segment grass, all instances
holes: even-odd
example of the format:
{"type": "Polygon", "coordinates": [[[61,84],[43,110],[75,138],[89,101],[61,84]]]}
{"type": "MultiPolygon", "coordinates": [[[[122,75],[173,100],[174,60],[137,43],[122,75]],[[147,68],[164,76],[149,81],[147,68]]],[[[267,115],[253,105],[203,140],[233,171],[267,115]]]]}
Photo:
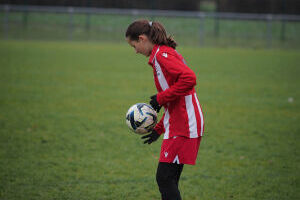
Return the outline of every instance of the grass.
{"type": "Polygon", "coordinates": [[[271,31],[267,34],[267,25],[266,21],[243,20],[230,20],[220,19],[218,25],[218,30],[214,19],[207,18],[203,21],[195,18],[189,18],[175,17],[177,18],[165,17],[141,16],[140,17],[132,16],[104,15],[96,15],[74,14],[71,18],[69,14],[47,13],[33,13],[11,12],[6,16],[1,11],[0,20],[4,23],[0,27],[0,38],[21,39],[65,40],[94,41],[100,41],[123,42],[124,38],[124,33],[128,25],[134,20],[138,18],[146,18],[163,23],[169,34],[173,35],[179,44],[193,46],[204,46],[208,47],[215,46],[230,47],[235,46],[240,47],[263,48],[267,47],[282,48],[299,48],[300,44],[299,36],[300,32],[300,23],[294,22],[287,22],[283,25],[281,21],[273,21],[271,24],[271,31]]]}
{"type": "MultiPolygon", "coordinates": [[[[155,93],[151,67],[147,66],[145,57],[135,55],[133,49],[125,44],[70,42],[21,41],[7,40],[0,43],[0,199],[99,199],[103,200],[126,199],[160,199],[155,180],[155,176],[161,140],[149,146],[143,144],[139,137],[130,132],[125,123],[125,113],[133,103],[149,101],[149,96],[155,93]]],[[[196,74],[198,79],[197,92],[203,108],[206,125],[206,131],[202,141],[196,166],[185,166],[180,186],[183,199],[193,200],[204,199],[268,200],[299,199],[299,160],[300,100],[299,85],[299,51],[206,48],[180,47],[180,51],[196,74]]]]}

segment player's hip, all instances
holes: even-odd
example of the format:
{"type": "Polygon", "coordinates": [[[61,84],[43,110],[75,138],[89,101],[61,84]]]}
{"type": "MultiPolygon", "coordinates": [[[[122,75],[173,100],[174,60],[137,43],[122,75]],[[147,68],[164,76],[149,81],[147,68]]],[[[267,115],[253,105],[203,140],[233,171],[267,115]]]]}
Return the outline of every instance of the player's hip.
{"type": "Polygon", "coordinates": [[[162,143],[160,156],[159,161],[162,162],[181,164],[186,164],[195,165],[199,148],[200,147],[201,137],[195,138],[189,138],[180,136],[176,136],[169,139],[164,139],[162,143]]]}

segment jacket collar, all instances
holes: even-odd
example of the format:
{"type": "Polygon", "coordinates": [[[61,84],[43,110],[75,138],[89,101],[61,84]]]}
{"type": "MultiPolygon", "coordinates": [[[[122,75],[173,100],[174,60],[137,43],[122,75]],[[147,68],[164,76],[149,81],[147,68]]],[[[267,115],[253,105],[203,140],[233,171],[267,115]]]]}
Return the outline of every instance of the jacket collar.
{"type": "Polygon", "coordinates": [[[150,65],[154,64],[153,63],[154,57],[156,54],[159,47],[160,46],[155,44],[150,55],[148,63],[150,65]]]}

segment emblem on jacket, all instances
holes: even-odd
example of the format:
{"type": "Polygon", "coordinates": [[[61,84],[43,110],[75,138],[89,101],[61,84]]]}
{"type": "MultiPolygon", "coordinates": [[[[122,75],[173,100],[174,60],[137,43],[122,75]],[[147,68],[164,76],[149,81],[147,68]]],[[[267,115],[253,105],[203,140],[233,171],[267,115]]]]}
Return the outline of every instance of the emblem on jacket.
{"type": "Polygon", "coordinates": [[[160,71],[157,65],[155,65],[155,69],[157,77],[158,76],[160,76],[160,71]]]}

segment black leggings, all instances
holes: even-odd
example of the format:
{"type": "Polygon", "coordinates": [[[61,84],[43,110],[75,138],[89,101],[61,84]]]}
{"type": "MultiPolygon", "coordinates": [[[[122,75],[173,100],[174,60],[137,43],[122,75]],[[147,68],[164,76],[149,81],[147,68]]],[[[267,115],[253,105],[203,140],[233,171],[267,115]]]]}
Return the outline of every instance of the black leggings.
{"type": "Polygon", "coordinates": [[[158,184],[162,199],[163,200],[181,200],[181,198],[180,193],[178,188],[178,184],[182,170],[184,165],[182,164],[169,163],[159,162],[156,175],[157,184],[158,184]]]}

